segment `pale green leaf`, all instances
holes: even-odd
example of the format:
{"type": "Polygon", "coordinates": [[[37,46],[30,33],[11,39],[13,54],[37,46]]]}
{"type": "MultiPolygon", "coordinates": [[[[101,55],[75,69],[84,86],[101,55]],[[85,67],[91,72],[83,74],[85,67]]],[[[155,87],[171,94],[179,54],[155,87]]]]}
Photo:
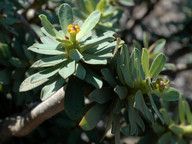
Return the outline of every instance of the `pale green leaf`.
{"type": "Polygon", "coordinates": [[[85,81],[91,84],[97,88],[100,89],[101,88],[103,84],[102,80],[99,76],[92,72],[88,70],[87,69],[86,74],[85,81]]]}
{"type": "Polygon", "coordinates": [[[155,112],[163,124],[164,124],[164,121],[162,116],[156,106],[156,104],[155,104],[151,94],[147,95],[149,96],[149,99],[152,107],[155,112]]]}
{"type": "Polygon", "coordinates": [[[147,78],[149,75],[149,54],[147,49],[145,48],[143,48],[142,55],[142,67],[144,72],[147,78]]]}
{"type": "Polygon", "coordinates": [[[76,70],[74,74],[76,76],[83,80],[84,78],[85,80],[86,71],[84,67],[83,68],[82,64],[78,63],[76,63],[76,70]]]}
{"type": "Polygon", "coordinates": [[[65,61],[66,59],[67,61],[67,55],[63,54],[62,55],[52,56],[54,57],[43,58],[37,61],[31,66],[32,68],[43,67],[47,67],[54,66],[65,61]]]}
{"type": "Polygon", "coordinates": [[[60,23],[61,27],[62,30],[64,34],[69,36],[68,30],[67,29],[69,25],[73,23],[73,16],[72,9],[68,4],[64,3],[65,4],[60,5],[58,13],[60,23]]]}
{"type": "Polygon", "coordinates": [[[106,110],[108,107],[108,105],[106,104],[95,104],[94,106],[90,108],[81,121],[79,125],[85,130],[90,130],[94,128],[94,126],[95,128],[98,122],[99,122],[106,111],[106,110]]]}
{"type": "Polygon", "coordinates": [[[151,78],[156,78],[158,75],[162,70],[165,64],[166,60],[166,59],[164,55],[165,54],[159,54],[155,59],[152,64],[149,72],[151,78]]]}
{"type": "Polygon", "coordinates": [[[95,11],[89,15],[89,16],[85,21],[80,29],[80,32],[76,35],[76,39],[79,40],[88,33],[92,30],[99,21],[101,13],[97,10],[98,11],[95,11]]]}
{"type": "Polygon", "coordinates": [[[117,83],[114,77],[110,71],[108,70],[110,69],[104,68],[100,70],[102,71],[101,72],[105,79],[108,83],[110,85],[113,87],[114,87],[118,84],[117,83]]]}
{"type": "Polygon", "coordinates": [[[65,80],[67,78],[75,72],[75,62],[76,61],[69,59],[65,61],[62,65],[59,71],[60,76],[64,78],[65,80]]]}
{"type": "Polygon", "coordinates": [[[63,36],[54,28],[45,15],[42,14],[38,16],[40,17],[40,18],[43,26],[48,33],[53,36],[59,39],[64,39],[64,36],[63,36]]]}
{"type": "Polygon", "coordinates": [[[42,101],[46,100],[47,99],[55,93],[62,87],[65,82],[66,81],[62,78],[58,76],[54,78],[52,78],[54,79],[50,81],[47,85],[43,87],[41,91],[41,95],[40,97],[42,101]]]}
{"type": "Polygon", "coordinates": [[[103,65],[107,64],[107,59],[105,58],[100,57],[93,55],[89,54],[85,54],[84,52],[83,57],[83,61],[88,64],[99,65],[103,65]]]}
{"type": "Polygon", "coordinates": [[[106,0],[100,0],[97,5],[96,9],[100,11],[102,13],[103,13],[105,8],[106,8],[107,3],[106,0]]]}
{"type": "Polygon", "coordinates": [[[154,122],[154,119],[152,114],[147,106],[145,102],[142,94],[140,90],[138,90],[135,96],[135,108],[139,110],[143,115],[143,116],[149,120],[149,121],[154,122]]]}
{"type": "Polygon", "coordinates": [[[69,56],[69,57],[76,61],[78,61],[83,57],[81,53],[76,49],[72,49],[71,51],[70,49],[69,56]]]}
{"type": "Polygon", "coordinates": [[[96,89],[89,94],[89,97],[94,101],[98,103],[102,104],[108,101],[113,98],[113,89],[111,88],[102,88],[100,89],[96,89]]]}
{"type": "Polygon", "coordinates": [[[36,75],[31,78],[31,82],[34,83],[40,81],[44,79],[46,79],[54,75],[59,72],[60,67],[59,69],[60,65],[54,67],[48,68],[45,70],[38,72],[37,75],[36,75]]]}
{"type": "Polygon", "coordinates": [[[32,78],[37,76],[39,74],[37,73],[35,74],[34,74],[24,80],[21,84],[19,90],[20,92],[24,92],[35,88],[39,86],[40,85],[41,85],[49,80],[48,78],[47,80],[47,78],[40,81],[38,81],[34,83],[31,82],[32,78]]]}
{"type": "Polygon", "coordinates": [[[163,99],[163,100],[170,101],[177,101],[179,99],[179,95],[180,95],[178,91],[175,89],[171,87],[169,88],[167,88],[163,89],[163,92],[161,92],[158,90],[154,90],[154,94],[163,99]]]}
{"type": "Polygon", "coordinates": [[[27,49],[37,53],[47,55],[57,55],[66,54],[64,51],[51,49],[40,49],[36,47],[30,46],[32,47],[30,47],[27,49]]]}
{"type": "Polygon", "coordinates": [[[122,86],[117,85],[114,89],[114,90],[117,94],[121,100],[125,98],[126,96],[127,98],[127,92],[128,94],[127,88],[122,86]]]}

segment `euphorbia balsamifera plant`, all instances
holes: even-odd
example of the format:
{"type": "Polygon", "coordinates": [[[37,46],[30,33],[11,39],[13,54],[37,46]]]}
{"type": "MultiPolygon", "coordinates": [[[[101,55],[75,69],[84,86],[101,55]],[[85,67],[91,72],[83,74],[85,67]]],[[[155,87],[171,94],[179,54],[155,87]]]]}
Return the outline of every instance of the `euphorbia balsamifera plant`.
{"type": "Polygon", "coordinates": [[[163,78],[157,78],[162,70],[166,61],[164,54],[160,53],[152,62],[150,67],[149,51],[145,48],[142,49],[142,52],[135,48],[133,50],[130,56],[129,51],[128,46],[123,45],[119,53],[118,50],[114,59],[114,65],[116,72],[113,73],[109,69],[105,68],[102,69],[101,72],[106,80],[110,86],[104,87],[97,89],[90,93],[89,97],[94,101],[98,103],[91,107],[85,115],[80,123],[80,125],[83,129],[88,130],[94,128],[105,113],[109,111],[109,115],[108,122],[106,128],[106,133],[109,129],[112,123],[112,131],[115,135],[116,142],[119,143],[120,137],[120,121],[123,122],[120,118],[120,115],[123,115],[126,125],[122,130],[127,135],[137,135],[145,130],[145,121],[153,123],[155,118],[152,110],[152,108],[160,119],[163,124],[164,120],[159,112],[153,99],[154,95],[166,101],[174,101],[179,99],[179,94],[176,89],[168,86],[168,82],[161,79],[163,78]],[[118,79],[115,78],[115,73],[118,75],[118,79]],[[150,100],[146,104],[145,100],[150,100]]]}
{"type": "Polygon", "coordinates": [[[101,13],[97,11],[92,12],[84,22],[77,20],[76,21],[73,19],[73,15],[71,7],[67,4],[62,4],[59,8],[58,13],[60,24],[62,31],[57,31],[48,20],[45,15],[40,15],[41,23],[42,21],[43,28],[41,29],[45,36],[41,38],[42,43],[36,43],[27,49],[40,54],[49,55],[49,57],[43,58],[35,62],[32,66],[32,68],[43,68],[43,70],[32,75],[23,81],[20,87],[20,91],[27,91],[32,89],[48,81],[49,81],[47,85],[42,88],[41,95],[41,99],[45,100],[56,92],[60,88],[62,87],[66,79],[72,75],[74,75],[83,80],[94,85],[95,87],[100,88],[102,87],[102,81],[100,77],[89,69],[87,65],[103,65],[107,64],[107,59],[112,57],[112,50],[115,46],[116,43],[113,36],[114,32],[109,31],[104,33],[100,36],[96,36],[95,34],[91,32],[96,25],[99,21],[101,13]]]}
{"type": "Polygon", "coordinates": [[[145,122],[153,123],[155,119],[155,114],[159,117],[162,123],[165,123],[153,99],[156,95],[163,100],[174,101],[179,98],[179,93],[173,88],[168,86],[168,81],[162,79],[159,75],[163,68],[166,62],[165,54],[159,53],[154,60],[150,60],[149,51],[147,48],[140,49],[134,48],[130,55],[130,49],[119,39],[114,42],[114,32],[108,31],[99,36],[98,36],[92,31],[100,20],[101,13],[97,10],[92,12],[84,22],[73,19],[73,13],[71,7],[67,4],[62,4],[59,8],[58,13],[61,29],[61,31],[56,30],[44,15],[39,16],[44,27],[41,29],[45,36],[41,38],[42,44],[36,43],[27,49],[40,54],[48,55],[50,56],[39,60],[32,65],[32,68],[40,68],[41,70],[24,80],[20,87],[20,91],[27,91],[46,83],[41,92],[41,99],[45,100],[55,93],[60,88],[65,84],[66,79],[68,79],[66,87],[64,102],[64,107],[66,112],[71,119],[76,119],[81,117],[84,112],[84,93],[83,89],[86,84],[89,83],[98,88],[89,93],[89,97],[94,103],[85,110],[88,110],[80,122],[80,126],[85,130],[92,130],[102,118],[102,117],[107,111],[109,114],[105,135],[112,123],[112,131],[115,135],[115,143],[119,144],[120,138],[121,123],[125,124],[125,127],[121,130],[128,135],[136,135],[145,130],[145,122]],[[98,72],[94,72],[96,68],[98,72]]]}

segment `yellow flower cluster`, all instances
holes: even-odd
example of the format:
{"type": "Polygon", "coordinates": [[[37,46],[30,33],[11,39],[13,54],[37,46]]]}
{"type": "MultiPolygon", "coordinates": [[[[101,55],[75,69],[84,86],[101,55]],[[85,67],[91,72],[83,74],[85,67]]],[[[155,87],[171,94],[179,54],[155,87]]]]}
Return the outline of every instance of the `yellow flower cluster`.
{"type": "Polygon", "coordinates": [[[163,91],[166,85],[169,89],[169,78],[167,81],[162,79],[163,78],[158,78],[156,81],[156,86],[157,90],[161,91],[159,92],[163,92],[163,91]]]}
{"type": "Polygon", "coordinates": [[[67,29],[69,33],[73,34],[77,34],[80,30],[80,28],[76,23],[75,25],[71,24],[70,24],[67,29]]]}

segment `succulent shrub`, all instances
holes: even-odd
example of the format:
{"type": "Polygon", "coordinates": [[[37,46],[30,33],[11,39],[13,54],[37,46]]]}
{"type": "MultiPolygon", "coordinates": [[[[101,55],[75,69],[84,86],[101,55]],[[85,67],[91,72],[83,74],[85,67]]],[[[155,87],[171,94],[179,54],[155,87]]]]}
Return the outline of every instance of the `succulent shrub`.
{"type": "Polygon", "coordinates": [[[43,58],[35,62],[32,66],[32,68],[42,68],[42,70],[32,75],[25,80],[23,82],[20,87],[20,91],[27,91],[36,87],[48,81],[50,82],[42,88],[41,95],[41,99],[44,100],[53,94],[60,88],[62,87],[66,79],[72,75],[74,75],[83,80],[84,80],[98,88],[102,88],[102,81],[100,77],[88,68],[88,65],[103,65],[107,64],[107,59],[112,57],[112,50],[115,46],[114,38],[113,36],[114,32],[109,31],[104,33],[100,36],[97,36],[93,33],[91,31],[99,21],[101,13],[97,10],[91,13],[88,17],[84,22],[73,19],[73,15],[71,7],[67,4],[62,4],[59,8],[58,13],[60,24],[62,30],[60,31],[56,30],[51,23],[50,23],[45,15],[41,15],[39,16],[42,22],[43,28],[41,29],[45,36],[41,38],[42,43],[35,43],[27,49],[40,54],[49,55],[49,57],[43,58]]]}
{"type": "MultiPolygon", "coordinates": [[[[145,131],[147,122],[149,125],[159,118],[162,124],[166,123],[164,115],[160,113],[154,99],[165,101],[175,101],[179,99],[179,94],[177,90],[169,86],[169,81],[161,77],[160,73],[166,65],[166,56],[158,51],[166,44],[164,39],[156,41],[153,45],[149,47],[147,38],[144,34],[144,48],[141,47],[138,42],[134,41],[134,47],[132,51],[130,47],[128,48],[121,39],[114,40],[114,31],[105,31],[110,29],[115,30],[113,20],[114,16],[118,13],[118,9],[111,9],[105,0],[95,1],[82,0],[75,3],[81,8],[81,12],[74,8],[74,13],[85,21],[75,20],[71,6],[67,4],[62,4],[58,10],[58,14],[61,30],[57,30],[49,21],[46,16],[42,14],[39,16],[43,26],[41,29],[44,35],[41,39],[41,43],[35,43],[27,49],[46,56],[32,64],[31,68],[37,68],[38,72],[30,76],[23,81],[20,87],[20,91],[24,92],[35,88],[43,84],[41,92],[41,100],[46,100],[58,90],[66,83],[64,103],[65,110],[69,117],[76,120],[83,116],[79,125],[85,130],[92,130],[103,117],[107,113],[108,119],[104,137],[112,124],[112,133],[115,134],[115,144],[120,143],[120,131],[127,135],[139,135],[145,131]],[[89,93],[89,105],[85,108],[84,100],[87,93],[84,90],[85,87],[89,87],[87,83],[91,84],[97,88],[89,93]],[[98,29],[102,27],[104,29],[98,29]],[[122,123],[124,127],[122,128],[122,123]]],[[[120,3],[124,0],[118,1],[109,1],[112,3],[116,2],[120,3]]]]}
{"type": "Polygon", "coordinates": [[[121,131],[126,131],[126,135],[137,135],[142,133],[145,129],[145,125],[146,121],[149,123],[153,123],[155,119],[154,115],[153,110],[160,119],[163,124],[164,120],[157,107],[153,99],[157,96],[158,97],[166,101],[174,101],[179,99],[179,94],[177,90],[173,88],[168,85],[167,81],[163,81],[162,78],[158,78],[159,74],[162,70],[166,62],[165,54],[159,53],[152,62],[149,58],[149,53],[148,49],[144,48],[140,51],[136,48],[134,48],[130,55],[130,49],[124,44],[121,46],[120,53],[118,50],[114,58],[115,72],[112,72],[112,70],[105,68],[101,70],[105,80],[107,81],[110,86],[97,89],[90,93],[90,97],[93,101],[98,102],[94,106],[90,108],[81,121],[80,125],[84,130],[89,130],[95,127],[104,114],[109,113],[108,124],[107,122],[106,131],[110,130],[109,129],[112,123],[112,131],[115,135],[116,143],[118,143],[120,139],[120,122],[122,122],[119,116],[123,115],[126,125],[121,131]],[[115,74],[117,74],[117,79],[115,78],[115,74]]]}

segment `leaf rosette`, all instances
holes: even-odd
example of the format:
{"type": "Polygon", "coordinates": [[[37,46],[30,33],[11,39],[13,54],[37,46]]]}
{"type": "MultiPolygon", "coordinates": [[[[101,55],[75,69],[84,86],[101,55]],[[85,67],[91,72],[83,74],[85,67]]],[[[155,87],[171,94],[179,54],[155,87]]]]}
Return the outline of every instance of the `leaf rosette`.
{"type": "Polygon", "coordinates": [[[92,31],[99,21],[101,14],[98,10],[92,12],[84,22],[78,20],[74,21],[71,7],[67,4],[62,4],[59,8],[58,15],[62,31],[57,31],[44,14],[39,16],[43,26],[41,29],[45,36],[41,37],[41,43],[36,43],[27,49],[39,54],[48,55],[48,57],[40,59],[33,64],[31,68],[43,68],[43,70],[36,73],[24,80],[20,87],[20,91],[27,91],[32,89],[48,81],[49,81],[47,85],[42,88],[41,97],[42,101],[46,99],[56,92],[65,82],[65,80],[72,75],[74,75],[83,80],[94,85],[95,87],[100,88],[102,87],[102,79],[98,76],[88,68],[88,65],[107,65],[107,59],[113,56],[112,51],[115,46],[114,36],[114,32],[109,31],[100,36],[95,35],[92,31]]]}
{"type": "Polygon", "coordinates": [[[106,68],[101,69],[101,73],[106,81],[111,87],[103,87],[100,89],[96,89],[90,93],[89,98],[98,103],[91,108],[90,108],[81,121],[79,125],[85,130],[90,130],[95,127],[101,118],[101,115],[95,115],[96,112],[103,115],[107,112],[110,111],[106,128],[106,133],[109,129],[112,123],[112,129],[115,129],[114,133],[116,138],[114,139],[118,139],[120,130],[119,122],[120,124],[119,115],[123,115],[126,123],[126,126],[122,128],[123,134],[126,130],[126,135],[137,135],[143,131],[145,131],[145,122],[154,123],[155,120],[154,113],[159,117],[162,123],[164,123],[164,118],[160,113],[153,99],[155,95],[165,101],[175,101],[179,99],[179,94],[177,90],[173,88],[168,86],[168,82],[161,79],[155,80],[159,75],[163,68],[166,62],[165,54],[160,53],[153,59],[155,60],[150,60],[149,56],[149,52],[145,47],[141,51],[135,47],[130,54],[129,48],[125,45],[121,45],[121,40],[117,38],[117,44],[116,48],[120,46],[121,47],[120,51],[116,51],[114,58],[114,71],[110,70],[106,68]],[[117,77],[114,75],[117,74],[117,77]]]}
{"type": "Polygon", "coordinates": [[[75,16],[81,19],[81,20],[85,20],[88,15],[94,11],[97,10],[101,12],[101,17],[99,22],[96,27],[97,28],[99,33],[108,30],[117,31],[119,28],[118,24],[120,17],[121,14],[122,16],[123,11],[119,6],[113,5],[107,0],[91,0],[93,1],[87,0],[78,0],[73,3],[75,3],[75,7],[73,8],[75,16]]]}

